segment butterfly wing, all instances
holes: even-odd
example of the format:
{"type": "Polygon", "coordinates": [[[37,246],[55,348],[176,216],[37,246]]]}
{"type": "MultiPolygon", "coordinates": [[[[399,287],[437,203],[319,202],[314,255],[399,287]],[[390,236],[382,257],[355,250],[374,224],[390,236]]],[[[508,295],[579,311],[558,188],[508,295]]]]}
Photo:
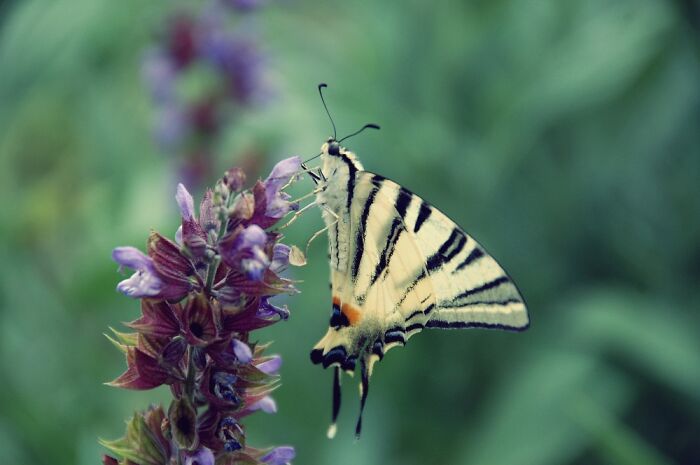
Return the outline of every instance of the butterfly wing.
{"type": "MultiPolygon", "coordinates": [[[[405,304],[396,308],[405,319],[404,329],[409,337],[423,328],[463,328],[478,327],[520,331],[528,328],[529,320],[524,301],[513,281],[496,261],[470,236],[444,214],[421,198],[390,180],[373,175],[374,183],[384,185],[383,191],[396,197],[397,215],[402,218],[405,236],[404,243],[409,243],[419,250],[424,266],[405,289],[410,290],[428,280],[433,291],[434,306],[428,305],[405,304]],[[407,204],[405,211],[398,207],[403,204],[407,204]]],[[[391,262],[387,272],[397,283],[404,283],[401,267],[394,268],[391,262]]],[[[396,251],[400,256],[409,252],[408,246],[397,242],[396,247],[405,249],[396,251]]]]}
{"type": "MultiPolygon", "coordinates": [[[[357,360],[361,361],[361,409],[366,398],[372,366],[392,347],[405,344],[408,338],[426,328],[462,328],[477,327],[522,330],[530,324],[524,302],[511,279],[485,250],[444,214],[411,192],[384,177],[364,171],[358,171],[355,176],[349,211],[345,218],[341,217],[335,229],[329,230],[330,244],[333,307],[329,330],[312,352],[313,362],[336,367],[334,422],[339,404],[340,368],[352,373],[357,360]]],[[[360,434],[361,414],[355,433],[360,434]]]]}

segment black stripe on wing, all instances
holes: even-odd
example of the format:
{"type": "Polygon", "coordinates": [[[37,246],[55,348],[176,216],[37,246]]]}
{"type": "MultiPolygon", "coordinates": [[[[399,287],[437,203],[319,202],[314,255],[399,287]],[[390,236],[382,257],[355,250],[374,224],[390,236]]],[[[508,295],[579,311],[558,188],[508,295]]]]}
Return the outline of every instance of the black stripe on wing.
{"type": "Polygon", "coordinates": [[[414,228],[414,233],[418,233],[421,227],[424,223],[430,216],[432,211],[431,207],[425,201],[421,201],[421,203],[418,214],[416,222],[414,228]]]}
{"type": "Polygon", "coordinates": [[[455,302],[473,295],[497,288],[501,286],[506,283],[513,283],[508,277],[504,275],[483,284],[477,287],[470,289],[459,294],[452,299],[453,302],[455,302]]]}
{"type": "Polygon", "coordinates": [[[441,307],[446,309],[451,308],[460,308],[477,306],[482,305],[504,306],[515,303],[523,303],[522,299],[514,298],[510,298],[502,300],[490,300],[472,301],[464,303],[454,302],[449,302],[441,305],[441,307]]]}
{"type": "Polygon", "coordinates": [[[408,322],[413,319],[421,315],[425,315],[426,316],[430,314],[434,309],[435,308],[435,304],[430,304],[426,309],[422,310],[417,310],[412,313],[407,317],[405,321],[408,322]]]}
{"type": "MultiPolygon", "coordinates": [[[[394,208],[398,216],[393,219],[389,234],[385,246],[380,255],[380,257],[371,280],[370,286],[374,284],[391,261],[396,245],[404,230],[403,223],[407,211],[413,196],[409,192],[399,189],[397,196],[394,202],[394,208]]],[[[376,175],[372,178],[375,185],[381,185],[378,179],[385,179],[380,176],[376,175]]]]}
{"type": "Polygon", "coordinates": [[[495,329],[519,332],[524,331],[529,328],[529,323],[521,327],[517,327],[500,324],[496,324],[479,322],[465,322],[461,321],[453,322],[448,322],[437,320],[431,320],[426,323],[425,328],[450,329],[484,328],[485,329],[495,329]]]}
{"type": "Polygon", "coordinates": [[[452,273],[457,273],[464,268],[468,266],[472,263],[485,256],[485,254],[480,247],[476,246],[469,254],[462,263],[459,264],[452,273]]]}
{"type": "Polygon", "coordinates": [[[373,187],[366,201],[360,220],[360,224],[355,235],[355,255],[353,259],[351,275],[352,280],[355,281],[358,273],[361,260],[364,253],[364,243],[366,238],[367,224],[372,206],[374,202],[379,189],[378,187],[373,187]]]}
{"type": "Polygon", "coordinates": [[[426,266],[428,272],[434,271],[450,261],[461,252],[467,241],[466,235],[462,231],[457,228],[453,228],[452,232],[448,238],[433,255],[428,258],[426,266]]]}

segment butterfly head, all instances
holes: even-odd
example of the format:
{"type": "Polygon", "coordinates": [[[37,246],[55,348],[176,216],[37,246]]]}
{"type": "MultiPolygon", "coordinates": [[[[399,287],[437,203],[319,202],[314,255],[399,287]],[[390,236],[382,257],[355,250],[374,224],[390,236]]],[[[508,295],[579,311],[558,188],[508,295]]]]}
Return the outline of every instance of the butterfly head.
{"type": "Polygon", "coordinates": [[[327,152],[328,154],[332,156],[340,156],[340,153],[341,147],[337,141],[333,138],[329,137],[326,143],[322,148],[322,152],[328,151],[327,152]]]}
{"type": "Polygon", "coordinates": [[[364,169],[354,153],[341,146],[339,142],[330,136],[325,143],[321,146],[320,155],[322,163],[322,170],[326,177],[333,177],[337,175],[347,175],[351,171],[359,171],[364,169]]]}

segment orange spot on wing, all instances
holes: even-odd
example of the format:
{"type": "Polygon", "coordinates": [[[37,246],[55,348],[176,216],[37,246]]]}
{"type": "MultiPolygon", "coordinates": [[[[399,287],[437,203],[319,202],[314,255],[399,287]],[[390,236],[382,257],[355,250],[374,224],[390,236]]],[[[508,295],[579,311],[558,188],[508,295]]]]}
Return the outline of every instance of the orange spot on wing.
{"type": "Polygon", "coordinates": [[[348,303],[341,303],[339,296],[333,296],[332,301],[333,305],[340,308],[341,313],[345,315],[350,325],[354,325],[358,323],[362,319],[362,315],[361,311],[352,305],[348,303]]]}
{"type": "Polygon", "coordinates": [[[356,308],[350,304],[346,303],[342,303],[341,312],[346,316],[349,322],[352,326],[356,325],[361,320],[362,316],[361,312],[356,308]]]}

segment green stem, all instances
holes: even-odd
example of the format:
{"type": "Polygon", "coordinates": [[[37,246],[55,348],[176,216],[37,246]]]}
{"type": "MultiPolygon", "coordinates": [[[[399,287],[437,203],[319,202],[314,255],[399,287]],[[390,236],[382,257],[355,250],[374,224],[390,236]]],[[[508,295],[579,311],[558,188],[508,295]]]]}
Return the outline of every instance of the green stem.
{"type": "Polygon", "coordinates": [[[188,350],[188,366],[186,378],[185,383],[185,393],[186,395],[194,406],[194,401],[193,397],[195,385],[195,375],[196,373],[194,359],[194,347],[189,345],[188,350]]]}
{"type": "Polygon", "coordinates": [[[220,258],[217,254],[209,266],[207,276],[205,287],[205,291],[208,296],[211,291],[216,273],[217,270],[220,263],[220,258]]]}

